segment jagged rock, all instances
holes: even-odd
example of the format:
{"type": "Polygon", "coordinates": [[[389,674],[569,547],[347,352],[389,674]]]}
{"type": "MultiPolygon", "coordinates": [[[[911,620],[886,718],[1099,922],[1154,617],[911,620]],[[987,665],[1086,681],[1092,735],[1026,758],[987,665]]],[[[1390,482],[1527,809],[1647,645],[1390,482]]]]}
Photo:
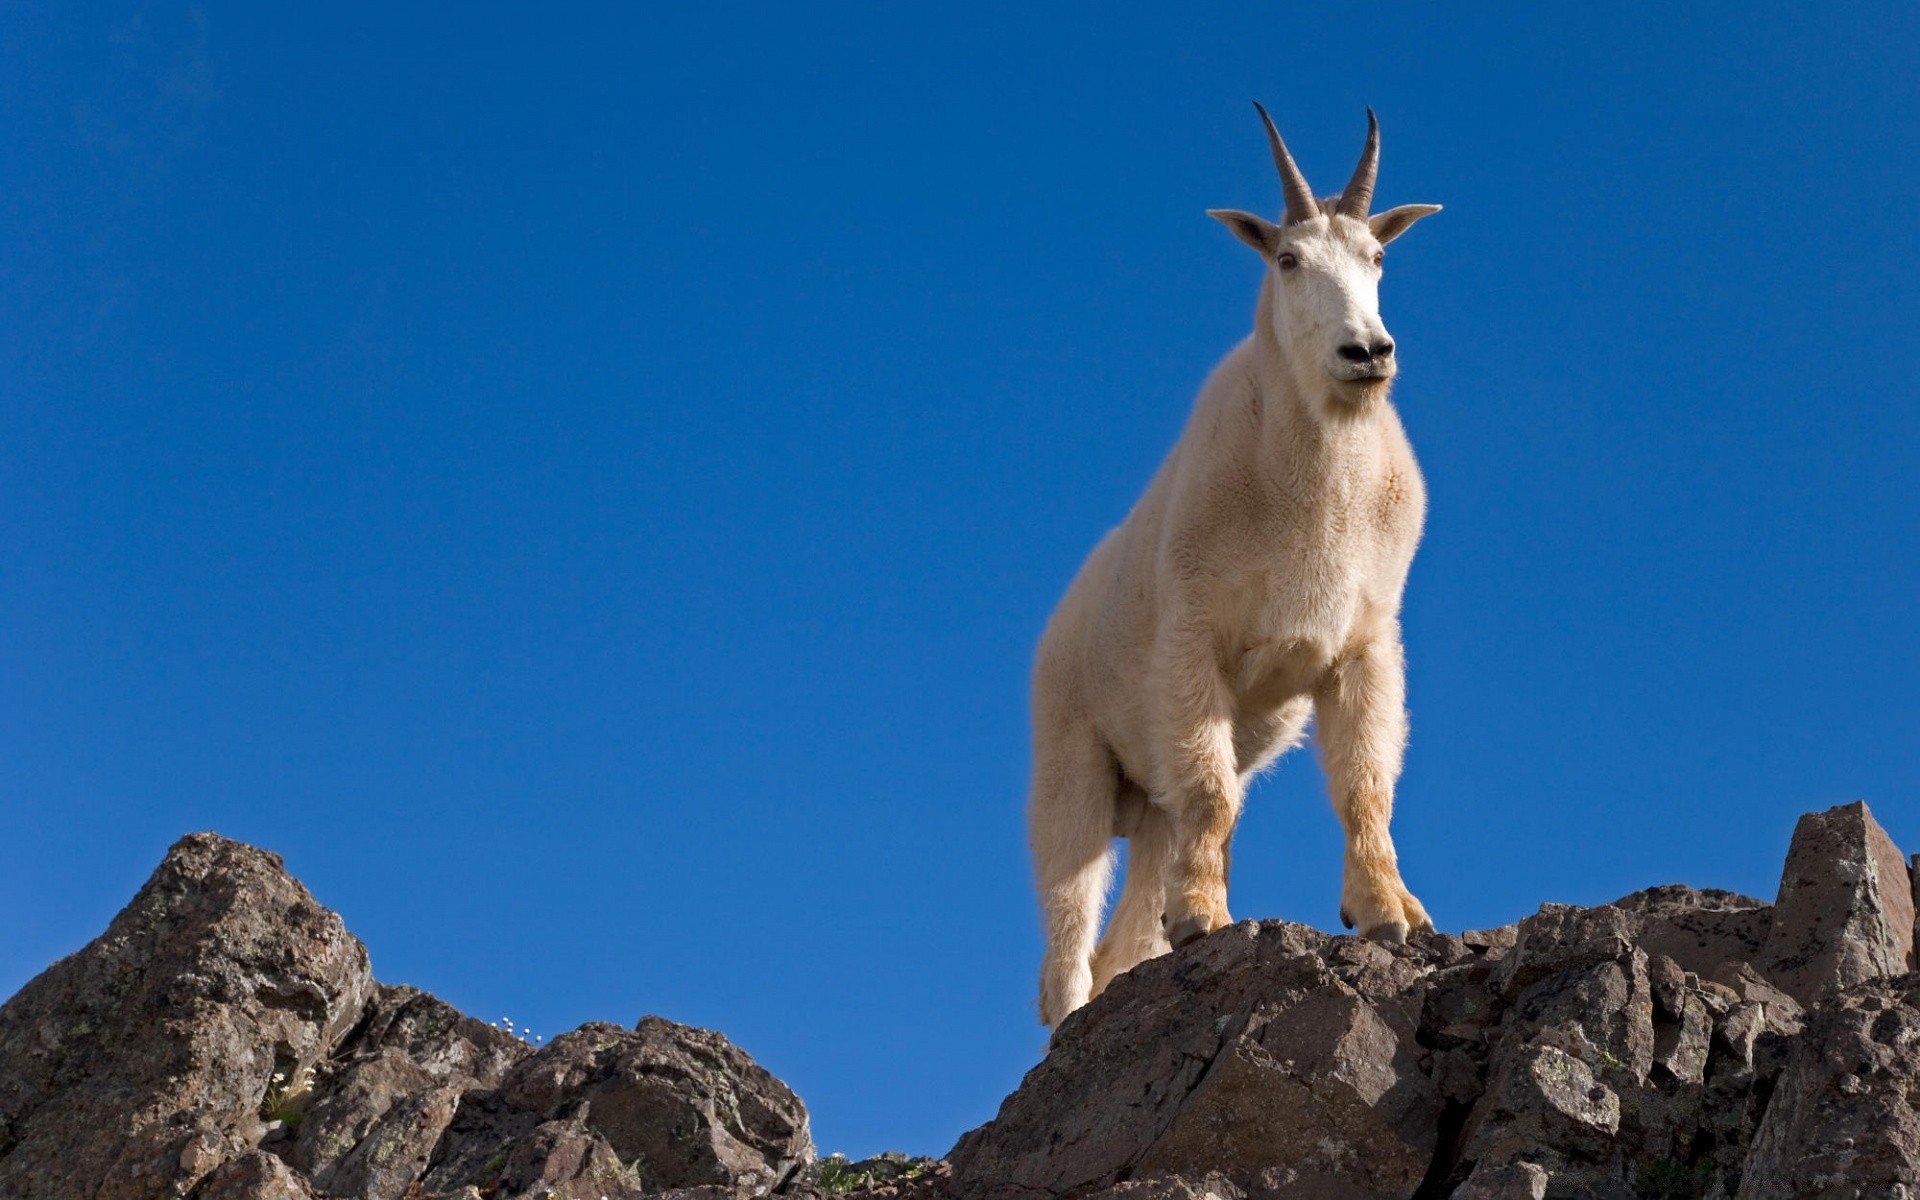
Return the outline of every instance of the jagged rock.
{"type": "Polygon", "coordinates": [[[1004,1104],[994,1121],[962,1138],[949,1156],[960,1192],[978,1196],[1058,1195],[1110,1187],[1135,1176],[1172,1173],[1197,1177],[1216,1170],[1232,1179],[1279,1173],[1302,1195],[1405,1196],[1420,1182],[1431,1161],[1441,1108],[1440,1095],[1420,1067],[1423,1052],[1416,1039],[1423,980],[1433,961],[1417,946],[1396,951],[1352,938],[1332,938],[1289,922],[1244,922],[1135,969],[1058,1027],[1052,1051],[1004,1104]]]}
{"type": "Polygon", "coordinates": [[[1603,1161],[1611,1154],[1620,1123],[1621,1108],[1618,1094],[1598,1080],[1587,1063],[1565,1050],[1546,1044],[1526,1043],[1515,1046],[1497,1072],[1471,1128],[1466,1155],[1473,1160],[1500,1162],[1510,1158],[1511,1151],[1532,1151],[1543,1147],[1592,1161],[1603,1161]]]}
{"type": "Polygon", "coordinates": [[[1764,976],[1805,1005],[1864,980],[1901,974],[1914,967],[1915,907],[1907,860],[1861,802],[1803,815],[1796,826],[1760,964],[1764,976]]]}
{"type": "Polygon", "coordinates": [[[453,1117],[435,1149],[433,1161],[421,1182],[428,1193],[453,1193],[464,1187],[487,1189],[497,1186],[514,1146],[542,1124],[541,1116],[512,1107],[494,1090],[474,1090],[463,1095],[453,1117]]]}
{"type": "Polygon", "coordinates": [[[306,1181],[279,1158],[260,1150],[250,1150],[224,1163],[209,1174],[194,1193],[194,1200],[313,1200],[314,1194],[306,1181]]]}
{"type": "Polygon", "coordinates": [[[758,1195],[790,1179],[813,1155],[805,1106],[780,1082],[720,1035],[648,1016],[633,1030],[593,1022],[520,1059],[496,1090],[472,1089],[462,1097],[434,1151],[424,1187],[447,1192],[461,1186],[500,1187],[503,1198],[518,1188],[604,1185],[613,1197],[617,1181],[604,1164],[610,1160],[630,1173],[620,1185],[635,1193],[710,1189],[713,1198],[758,1195]]]}
{"type": "Polygon", "coordinates": [[[1821,1003],[1808,1014],[1807,1028],[1793,1047],[1747,1161],[1738,1193],[1740,1200],[1838,1200],[1920,1195],[1920,1022],[1920,975],[1856,985],[1821,1003]]]}
{"type": "Polygon", "coordinates": [[[293,1079],[322,1061],[359,1018],[373,987],[365,948],[292,878],[277,856],[209,834],[181,838],[133,900],[99,938],[30,981],[0,1012],[0,1195],[48,1199],[143,1200],[178,1194],[198,1184],[226,1160],[243,1156],[266,1132],[262,1108],[276,1072],[293,1079]]]}
{"type": "Polygon", "coordinates": [[[780,1190],[782,1195],[800,1200],[814,1198],[844,1196],[854,1193],[876,1200],[883,1197],[911,1197],[938,1200],[945,1197],[950,1170],[944,1161],[892,1152],[887,1152],[871,1158],[855,1161],[836,1155],[820,1158],[802,1168],[780,1190]]]}
{"type": "Polygon", "coordinates": [[[1696,889],[1682,885],[1666,885],[1638,891],[1613,902],[1612,906],[1633,915],[1637,927],[1633,942],[1650,956],[1662,955],[1672,959],[1685,971],[1708,977],[1725,962],[1755,962],[1766,941],[1773,915],[1771,907],[1758,899],[1719,889],[1696,889]]]}
{"type": "Polygon", "coordinates": [[[1634,1086],[1645,1081],[1654,1061],[1653,1001],[1645,953],[1631,947],[1616,959],[1570,967],[1531,986],[1515,999],[1509,1021],[1529,1034],[1536,1030],[1560,1035],[1583,1058],[1620,1077],[1616,1082],[1634,1086]]]}
{"type": "Polygon", "coordinates": [[[1544,1168],[1532,1162],[1514,1162],[1499,1167],[1477,1168],[1453,1195],[1453,1200],[1545,1200],[1548,1194],[1549,1174],[1544,1168]]]}
{"type": "Polygon", "coordinates": [[[1460,935],[1463,944],[1476,953],[1485,957],[1490,961],[1497,960],[1516,944],[1518,937],[1518,923],[1483,930],[1467,930],[1460,935]]]}
{"type": "MultiPolygon", "coordinates": [[[[390,1111],[404,1098],[433,1088],[435,1080],[398,1050],[389,1050],[348,1064],[316,1090],[319,1094],[304,1106],[286,1158],[323,1192],[358,1194],[335,1179],[336,1168],[366,1139],[383,1126],[390,1111]]],[[[425,1142],[429,1154],[446,1122],[442,1121],[425,1142]]],[[[418,1176],[418,1172],[401,1181],[403,1186],[418,1176]]]]}
{"type": "Polygon", "coordinates": [[[1567,971],[1619,960],[1631,954],[1638,925],[1630,913],[1611,906],[1584,908],[1560,904],[1544,904],[1536,914],[1519,922],[1515,945],[1502,956],[1492,977],[1493,988],[1509,1001],[1542,980],[1567,971]]]}
{"type": "Polygon", "coordinates": [[[594,1025],[542,1052],[419,991],[374,984],[364,948],[267,853],[210,835],[184,838],[104,935],[44,973],[0,1009],[0,1196],[85,1200],[290,1200],[448,1196],[638,1196],[643,1166],[651,1188],[704,1188],[713,1194],[680,1200],[730,1200],[767,1191],[812,1155],[804,1108],[788,1089],[718,1035],[648,1017],[635,1032],[594,1025]]]}
{"type": "Polygon", "coordinates": [[[635,1200],[647,1192],[639,1176],[604,1138],[576,1118],[542,1123],[514,1146],[500,1174],[496,1200],[635,1200]]]}
{"type": "Polygon", "coordinates": [[[422,1176],[466,1089],[498,1084],[512,1064],[532,1053],[532,1048],[512,1035],[463,1015],[432,996],[413,988],[380,987],[360,1024],[327,1066],[286,1154],[317,1188],[331,1196],[372,1200],[397,1193],[422,1176]]]}
{"type": "Polygon", "coordinates": [[[438,1083],[497,1088],[513,1065],[533,1052],[531,1045],[505,1031],[467,1016],[432,995],[412,987],[379,985],[363,1020],[340,1051],[339,1058],[360,1058],[396,1049],[438,1083]]]}
{"type": "Polygon", "coordinates": [[[1122,1182],[1089,1196],[1085,1200],[1245,1200],[1247,1191],[1219,1172],[1209,1172],[1194,1178],[1173,1173],[1122,1182]]]}
{"type": "Polygon", "coordinates": [[[786,1200],[1413,1200],[1629,1200],[1920,1195],[1920,974],[1886,978],[1911,961],[1913,924],[1907,864],[1857,804],[1803,819],[1777,904],[1674,884],[1591,909],[1551,904],[1517,924],[1456,937],[1426,933],[1395,949],[1275,921],[1241,924],[1136,968],[1056,1029],[1052,1050],[989,1124],[961,1138],[949,1164],[898,1157],[814,1165],[805,1109],[789,1090],[719,1035],[648,1017],[632,1030],[592,1023],[538,1050],[417,990],[373,984],[362,947],[267,854],[208,835],[185,838],[108,932],[0,1006],[0,1197],[225,1200],[746,1200],[771,1191],[786,1200]]]}
{"type": "Polygon", "coordinates": [[[648,1184],[656,1189],[725,1186],[751,1193],[772,1189],[814,1156],[805,1106],[786,1086],[719,1034],[648,1016],[631,1031],[596,1023],[559,1037],[515,1068],[503,1085],[503,1095],[513,1106],[554,1119],[582,1100],[591,1105],[588,1123],[625,1161],[644,1160],[648,1184]]]}

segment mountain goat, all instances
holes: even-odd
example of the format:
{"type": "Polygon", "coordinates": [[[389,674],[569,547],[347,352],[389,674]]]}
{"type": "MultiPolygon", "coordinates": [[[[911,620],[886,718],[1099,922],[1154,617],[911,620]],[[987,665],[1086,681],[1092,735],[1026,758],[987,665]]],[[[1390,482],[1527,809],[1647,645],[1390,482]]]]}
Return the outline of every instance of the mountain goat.
{"type": "Polygon", "coordinates": [[[1317,201],[1263,107],[1256,103],[1284,189],[1285,213],[1279,225],[1243,211],[1210,211],[1267,263],[1252,332],[1209,375],[1178,441],[1132,512],[1092,551],[1049,621],[1037,652],[1033,680],[1034,765],[1028,822],[1047,941],[1040,986],[1040,1019],[1052,1027],[1136,963],[1227,925],[1228,846],[1250,778],[1300,741],[1311,718],[1346,843],[1341,920],[1370,938],[1395,944],[1432,923],[1401,877],[1388,826],[1407,733],[1399,606],[1424,517],[1425,487],[1388,392],[1396,371],[1395,346],[1377,312],[1384,246],[1439,206],[1410,204],[1368,216],[1379,157],[1374,113],[1360,163],[1340,196],[1317,201]],[[1095,948],[1116,835],[1128,838],[1126,881],[1104,937],[1095,948]]]}

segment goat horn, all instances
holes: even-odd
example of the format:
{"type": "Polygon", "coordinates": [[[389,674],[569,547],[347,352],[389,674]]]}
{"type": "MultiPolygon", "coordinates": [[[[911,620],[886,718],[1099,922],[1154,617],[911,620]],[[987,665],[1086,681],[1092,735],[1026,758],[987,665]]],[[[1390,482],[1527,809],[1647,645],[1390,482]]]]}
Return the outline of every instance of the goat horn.
{"type": "Polygon", "coordinates": [[[1367,109],[1369,131],[1359,164],[1336,205],[1336,213],[1363,221],[1367,219],[1377,174],[1379,150],[1379,126],[1371,106],[1367,109]]]}
{"type": "Polygon", "coordinates": [[[1282,180],[1286,207],[1282,223],[1293,224],[1310,219],[1320,213],[1319,206],[1304,176],[1293,160],[1266,110],[1257,100],[1253,103],[1263,121],[1273,158],[1282,180]]]}

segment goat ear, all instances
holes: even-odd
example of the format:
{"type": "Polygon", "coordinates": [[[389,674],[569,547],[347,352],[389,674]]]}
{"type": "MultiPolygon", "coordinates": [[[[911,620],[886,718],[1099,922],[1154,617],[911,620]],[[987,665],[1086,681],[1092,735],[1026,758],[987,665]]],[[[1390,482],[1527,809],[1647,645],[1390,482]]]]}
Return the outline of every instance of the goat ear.
{"type": "Polygon", "coordinates": [[[1378,241],[1384,246],[1402,234],[1418,220],[1441,211],[1440,205],[1414,204],[1400,206],[1374,215],[1368,218],[1370,230],[1378,241]]]}
{"type": "Polygon", "coordinates": [[[1236,210],[1208,210],[1207,215],[1226,225],[1241,241],[1257,251],[1264,257],[1270,257],[1279,245],[1279,228],[1270,222],[1253,214],[1236,210]]]}

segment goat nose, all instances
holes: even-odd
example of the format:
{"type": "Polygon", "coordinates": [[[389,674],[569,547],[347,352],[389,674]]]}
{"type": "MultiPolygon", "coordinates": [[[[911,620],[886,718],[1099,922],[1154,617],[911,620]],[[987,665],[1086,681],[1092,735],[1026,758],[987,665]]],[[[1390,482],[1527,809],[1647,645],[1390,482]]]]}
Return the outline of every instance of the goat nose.
{"type": "Polygon", "coordinates": [[[1362,364],[1372,361],[1372,351],[1367,347],[1357,343],[1347,343],[1339,347],[1337,351],[1340,357],[1350,362],[1362,364]]]}
{"type": "Polygon", "coordinates": [[[1371,353],[1374,357],[1382,359],[1390,357],[1394,350],[1394,343],[1389,339],[1382,338],[1371,345],[1371,353]]]}

